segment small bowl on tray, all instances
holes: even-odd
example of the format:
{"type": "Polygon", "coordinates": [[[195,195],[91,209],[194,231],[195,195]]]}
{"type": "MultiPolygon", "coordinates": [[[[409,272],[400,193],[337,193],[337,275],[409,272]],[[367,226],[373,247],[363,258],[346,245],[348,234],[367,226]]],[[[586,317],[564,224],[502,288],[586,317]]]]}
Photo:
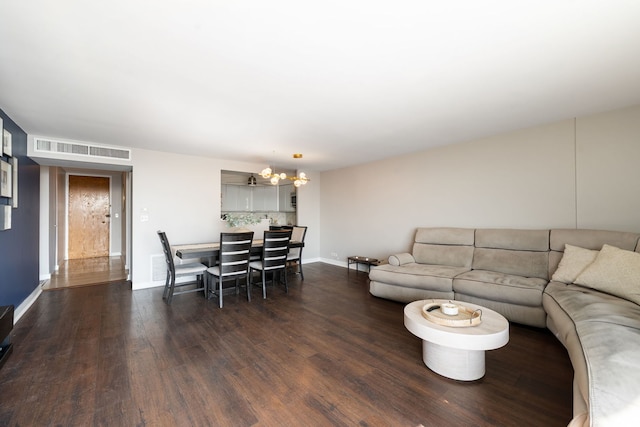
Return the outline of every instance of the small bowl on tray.
{"type": "Polygon", "coordinates": [[[429,321],[443,326],[456,327],[465,327],[476,326],[481,323],[482,313],[481,309],[474,309],[461,305],[456,304],[451,302],[445,303],[432,302],[424,305],[422,309],[422,315],[429,321]]]}

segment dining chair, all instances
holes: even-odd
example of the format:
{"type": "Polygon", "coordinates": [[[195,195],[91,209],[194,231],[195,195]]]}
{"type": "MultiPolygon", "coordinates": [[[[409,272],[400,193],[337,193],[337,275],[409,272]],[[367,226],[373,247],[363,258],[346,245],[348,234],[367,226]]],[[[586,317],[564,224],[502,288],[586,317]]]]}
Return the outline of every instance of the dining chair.
{"type": "Polygon", "coordinates": [[[254,232],[225,233],[220,233],[220,242],[219,259],[217,265],[211,267],[206,270],[207,276],[205,280],[207,291],[207,298],[210,299],[213,295],[217,295],[219,303],[219,307],[223,308],[223,283],[225,279],[235,279],[235,284],[236,294],[239,294],[239,280],[244,276],[246,283],[247,293],[247,297],[250,302],[251,298],[249,276],[249,263],[252,243],[254,232]],[[208,285],[210,276],[213,280],[213,288],[208,285]]]}
{"type": "Polygon", "coordinates": [[[277,231],[264,231],[262,257],[260,261],[253,261],[249,263],[251,276],[252,276],[254,271],[259,271],[261,275],[263,298],[266,298],[266,272],[272,272],[272,281],[275,285],[277,271],[282,273],[286,292],[288,293],[288,288],[286,271],[287,257],[289,249],[289,242],[292,234],[291,230],[279,230],[277,231]]]}
{"type": "Polygon", "coordinates": [[[173,296],[185,293],[189,293],[203,290],[206,297],[206,289],[203,278],[203,275],[207,268],[204,264],[197,262],[185,264],[175,264],[172,250],[165,232],[161,231],[157,231],[164,252],[167,270],[165,285],[163,295],[163,299],[167,304],[171,305],[173,296]],[[193,276],[195,275],[197,280],[186,282],[176,283],[176,277],[193,276]],[[175,288],[184,288],[195,285],[195,288],[178,291],[175,291],[175,288]]]}
{"type": "MultiPolygon", "coordinates": [[[[287,257],[287,263],[289,267],[293,267],[297,266],[297,271],[300,275],[302,280],[304,280],[304,277],[302,267],[302,247],[298,247],[294,248],[290,248],[287,257]]],[[[307,226],[293,226],[292,231],[291,240],[300,242],[304,243],[305,238],[307,230],[307,226]]]]}

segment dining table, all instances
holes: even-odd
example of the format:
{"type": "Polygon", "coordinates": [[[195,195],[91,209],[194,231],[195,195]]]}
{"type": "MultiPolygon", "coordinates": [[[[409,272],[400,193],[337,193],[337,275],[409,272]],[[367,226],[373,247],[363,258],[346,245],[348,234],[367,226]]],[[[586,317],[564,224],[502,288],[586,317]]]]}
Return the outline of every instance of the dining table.
{"type": "MultiPolygon", "coordinates": [[[[208,243],[198,243],[190,244],[172,245],[177,257],[181,259],[204,258],[208,258],[214,261],[219,257],[220,242],[210,242],[208,243]]],[[[252,242],[251,255],[261,255],[264,241],[261,239],[254,239],[252,242]]],[[[305,242],[290,240],[289,244],[289,248],[303,248],[305,242]]],[[[211,265],[215,264],[213,261],[211,265]]]]}

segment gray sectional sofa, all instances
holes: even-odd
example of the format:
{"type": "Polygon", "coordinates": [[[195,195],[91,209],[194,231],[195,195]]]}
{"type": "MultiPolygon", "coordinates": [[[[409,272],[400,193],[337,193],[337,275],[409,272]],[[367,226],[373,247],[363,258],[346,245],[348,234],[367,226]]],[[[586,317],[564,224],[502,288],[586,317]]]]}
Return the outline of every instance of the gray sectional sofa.
{"type": "Polygon", "coordinates": [[[454,299],[478,304],[497,311],[513,322],[550,329],[566,348],[574,369],[574,416],[570,426],[632,425],[640,418],[640,234],[612,231],[568,229],[535,230],[512,229],[417,228],[411,253],[391,255],[388,263],[372,268],[369,274],[371,295],[402,302],[433,298],[454,299]]]}

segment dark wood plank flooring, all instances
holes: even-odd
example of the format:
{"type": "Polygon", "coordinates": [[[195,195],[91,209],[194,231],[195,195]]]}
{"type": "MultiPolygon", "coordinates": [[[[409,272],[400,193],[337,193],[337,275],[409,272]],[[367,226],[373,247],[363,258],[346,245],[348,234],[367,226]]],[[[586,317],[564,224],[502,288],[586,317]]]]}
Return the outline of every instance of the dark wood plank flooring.
{"type": "Polygon", "coordinates": [[[127,280],[128,271],[125,267],[125,261],[122,256],[115,256],[111,257],[102,257],[67,260],[63,262],[59,269],[52,274],[50,279],[46,281],[42,288],[44,291],[61,289],[78,286],[87,286],[97,284],[102,284],[127,280]]]}
{"type": "Polygon", "coordinates": [[[224,309],[194,293],[176,296],[171,308],[161,301],[162,288],[132,291],[128,282],[45,292],[14,329],[14,352],[0,372],[0,425],[15,426],[174,426],[491,426],[565,426],[572,415],[572,369],[564,347],[547,331],[512,324],[510,343],[504,348],[487,352],[487,375],[475,382],[459,382],[441,377],[423,366],[420,341],[403,327],[403,304],[372,297],[368,292],[367,275],[321,263],[305,265],[305,282],[291,275],[289,295],[280,287],[269,287],[266,301],[255,287],[251,303],[243,295],[225,297],[224,309]]]}

